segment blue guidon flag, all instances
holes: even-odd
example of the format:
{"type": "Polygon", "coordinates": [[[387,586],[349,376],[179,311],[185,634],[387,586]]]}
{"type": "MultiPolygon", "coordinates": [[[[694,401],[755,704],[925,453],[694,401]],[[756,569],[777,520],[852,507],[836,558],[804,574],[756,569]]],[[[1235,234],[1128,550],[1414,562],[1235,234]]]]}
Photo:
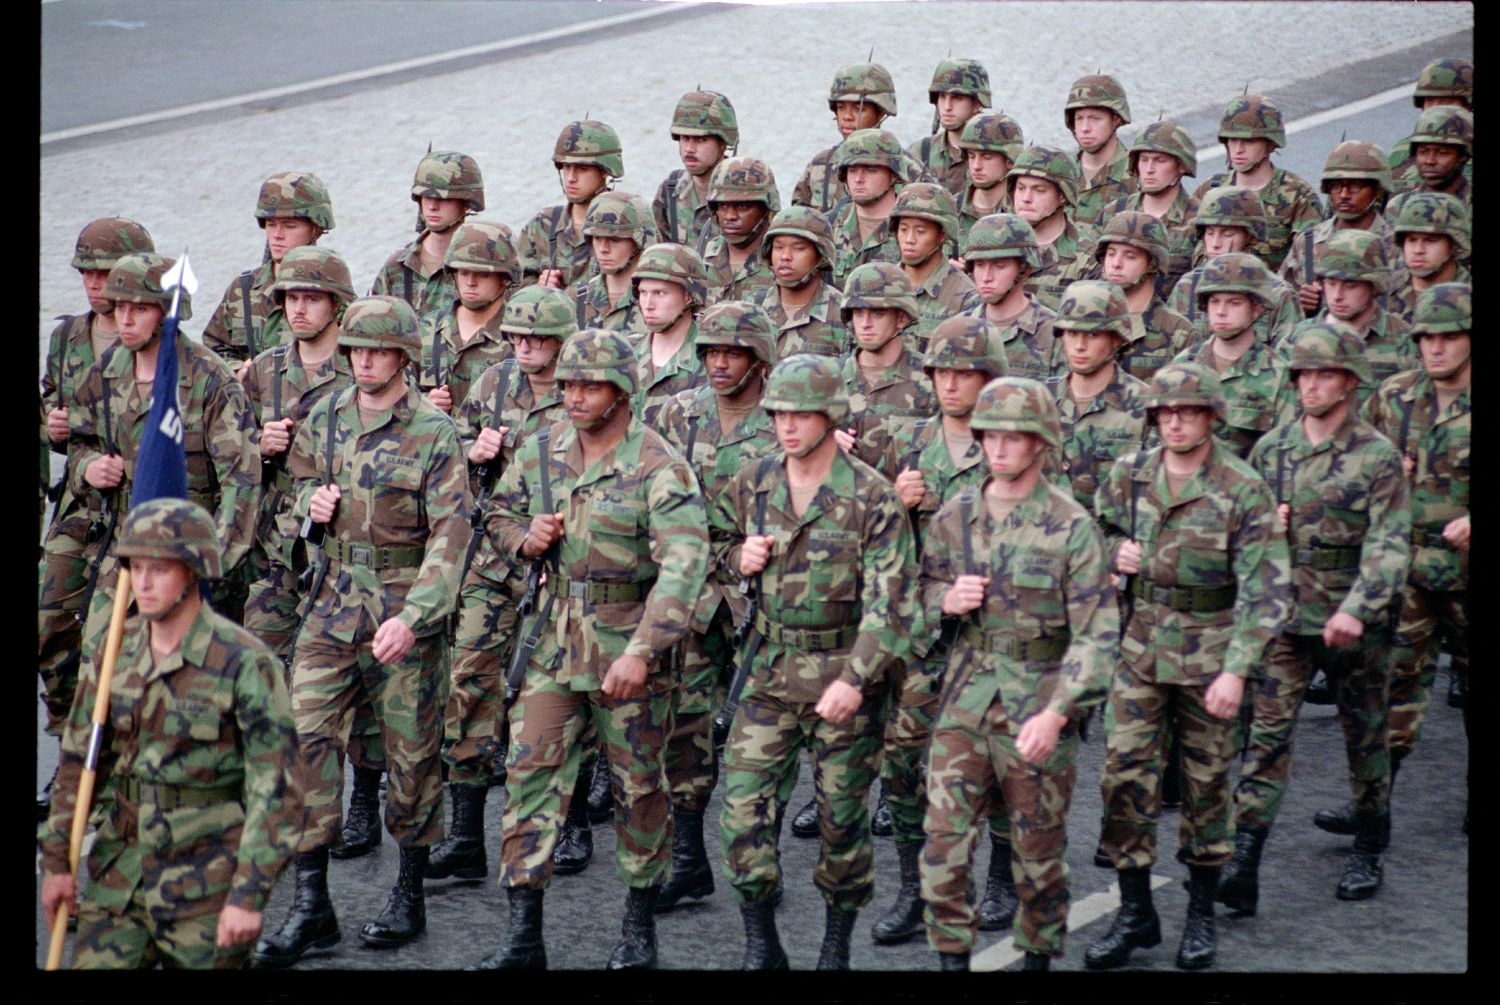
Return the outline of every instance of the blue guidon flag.
{"type": "Polygon", "coordinates": [[[183,438],[183,422],[178,399],[179,364],[177,347],[179,306],[183,291],[191,295],[198,286],[185,253],[162,277],[163,288],[173,291],[170,309],[164,320],[153,385],[152,401],[136,462],[130,508],[156,498],[187,498],[187,480],[183,438]]]}

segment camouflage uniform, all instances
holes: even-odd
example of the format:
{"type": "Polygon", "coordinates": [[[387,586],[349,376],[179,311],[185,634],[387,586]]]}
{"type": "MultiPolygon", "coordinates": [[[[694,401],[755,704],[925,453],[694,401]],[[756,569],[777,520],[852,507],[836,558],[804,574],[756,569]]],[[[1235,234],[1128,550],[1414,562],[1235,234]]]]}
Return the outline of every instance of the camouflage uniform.
{"type": "MultiPolygon", "coordinates": [[[[1344,141],[1335,146],[1327,159],[1321,181],[1323,193],[1330,194],[1334,183],[1340,180],[1354,180],[1374,183],[1380,189],[1369,209],[1373,214],[1368,230],[1380,238],[1387,261],[1397,263],[1401,258],[1391,225],[1380,211],[1391,191],[1391,181],[1384,150],[1375,144],[1363,141],[1344,141]]],[[[1280,276],[1292,284],[1316,284],[1315,263],[1328,240],[1337,230],[1348,229],[1357,217],[1346,220],[1336,215],[1298,233],[1279,271],[1280,276]]]]}
{"type": "MultiPolygon", "coordinates": [[[[261,912],[297,838],[292,819],[282,811],[289,784],[288,762],[296,741],[287,694],[277,660],[254,636],[203,604],[174,653],[163,658],[152,656],[148,621],[128,620],[113,677],[98,768],[102,817],[87,857],[89,880],[83,890],[73,964],[74,969],[151,967],[226,968],[244,966],[248,947],[215,948],[218,915],[225,905],[261,912]]],[[[185,501],[161,499],[138,505],[124,525],[119,550],[123,556],[174,558],[205,579],[219,574],[217,531],[207,511],[185,501]]],[[[96,664],[87,662],[64,733],[52,814],[38,832],[43,873],[68,874],[69,831],[90,744],[91,716],[98,687],[96,664]]]]}
{"type": "MultiPolygon", "coordinates": [[[[929,382],[921,378],[922,355],[912,346],[904,343],[901,357],[874,377],[860,364],[858,343],[843,359],[841,376],[848,399],[847,428],[853,428],[857,443],[855,454],[867,463],[873,463],[882,450],[880,437],[932,414],[938,406],[929,382]]],[[[903,311],[911,321],[899,326],[893,338],[906,339],[905,331],[918,317],[910,280],[899,267],[881,262],[858,267],[849,277],[839,314],[847,327],[856,308],[888,308],[903,311]]]]}
{"type": "MultiPolygon", "coordinates": [[[[650,208],[640,197],[612,190],[597,195],[589,208],[583,229],[584,238],[603,236],[628,238],[635,243],[635,255],[620,271],[627,272],[633,269],[644,249],[657,242],[657,232],[652,220],[650,208]]],[[[576,284],[570,291],[576,305],[575,318],[577,328],[596,327],[629,334],[647,331],[635,298],[633,284],[629,284],[616,301],[611,304],[604,274],[597,274],[576,284]]]]}
{"type": "MultiPolygon", "coordinates": [[[[960,144],[960,152],[955,154],[948,140],[948,131],[939,125],[935,133],[922,139],[908,148],[907,153],[924,167],[933,179],[957,199],[967,185],[966,154],[960,144]]],[[[966,95],[975,99],[981,108],[988,108],[992,105],[989,77],[986,69],[977,60],[961,58],[942,60],[935,70],[929,86],[929,102],[936,108],[939,93],[966,95]]]]}
{"type": "MultiPolygon", "coordinates": [[[[1132,333],[1120,361],[1131,375],[1142,381],[1149,381],[1153,374],[1196,339],[1191,322],[1166,306],[1153,284],[1151,301],[1145,310],[1131,317],[1132,333]]],[[[1148,272],[1158,276],[1169,266],[1166,228],[1156,218],[1140,211],[1124,211],[1111,217],[1098,236],[1093,253],[1095,264],[1088,274],[1091,279],[1102,279],[1107,248],[1112,242],[1135,248],[1147,254],[1150,260],[1148,272]]]]}
{"type": "Polygon", "coordinates": [[[707,279],[702,260],[694,251],[683,246],[663,243],[654,245],[643,252],[632,279],[632,289],[638,295],[639,280],[652,279],[679,284],[687,291],[688,301],[684,310],[694,317],[682,344],[674,355],[658,368],[651,357],[654,332],[648,331],[630,339],[637,358],[637,366],[633,381],[632,411],[644,426],[656,429],[658,413],[667,401],[682,391],[699,386],[706,379],[702,360],[696,351],[697,323],[695,314],[707,305],[707,279]]]}
{"type": "MultiPolygon", "coordinates": [[[[1431,60],[1421,71],[1413,92],[1413,105],[1421,113],[1428,98],[1458,99],[1464,108],[1473,111],[1473,62],[1456,56],[1431,60]]],[[[1416,172],[1414,152],[1409,140],[1403,139],[1392,145],[1388,161],[1394,178],[1416,172]]],[[[1464,163],[1465,175],[1471,177],[1472,161],[1464,163]]]]}
{"type": "MultiPolygon", "coordinates": [[[[571,206],[567,202],[541,210],[523,229],[517,243],[523,284],[534,283],[542,270],[554,269],[562,271],[564,288],[589,276],[593,262],[590,242],[571,223],[571,206]]],[[[560,133],[554,148],[554,166],[560,171],[563,163],[593,165],[599,167],[609,179],[617,179],[624,174],[622,146],[616,131],[602,121],[586,120],[569,123],[560,133]]]]}
{"type": "Polygon", "coordinates": [[[774,278],[774,285],[753,292],[746,300],[764,309],[778,329],[776,359],[804,352],[836,356],[847,350],[849,336],[840,316],[841,291],[831,283],[834,254],[831,229],[825,215],[804,206],[794,205],[783,210],[772,219],[760,247],[759,254],[767,263],[771,263],[775,236],[782,235],[796,237],[809,242],[817,249],[818,259],[812,275],[798,280],[783,281],[774,278]],[[817,283],[812,302],[793,316],[782,304],[781,286],[799,288],[807,283],[817,283]]]}
{"type": "MultiPolygon", "coordinates": [[[[1114,154],[1103,168],[1084,185],[1081,150],[1075,155],[1079,166],[1079,190],[1072,217],[1080,223],[1097,224],[1102,222],[1105,206],[1134,192],[1139,187],[1132,171],[1128,148],[1116,137],[1114,154]]],[[[1065,125],[1072,132],[1075,111],[1082,108],[1101,108],[1120,117],[1122,126],[1130,123],[1131,117],[1123,87],[1112,77],[1105,75],[1087,75],[1075,81],[1071,87],[1064,109],[1065,125]]]]}
{"type": "MultiPolygon", "coordinates": [[[[942,230],[943,238],[932,256],[938,260],[935,269],[912,291],[919,318],[912,329],[916,350],[925,354],[931,332],[942,320],[981,304],[973,282],[965,273],[953,268],[948,259],[957,251],[958,227],[956,209],[947,191],[935,183],[914,183],[905,187],[897,198],[888,223],[894,233],[902,217],[910,217],[936,223],[942,230]]],[[[925,262],[906,263],[906,267],[921,267],[925,262]]]]}
{"type": "MultiPolygon", "coordinates": [[[[1018,315],[1003,323],[989,322],[998,330],[1005,345],[1008,374],[1045,381],[1063,367],[1062,349],[1054,334],[1055,311],[1039,304],[1028,296],[1025,307],[1018,315]]],[[[1039,268],[1042,260],[1033,229],[1023,218],[1010,213],[982,217],[970,230],[961,251],[971,274],[976,260],[1021,257],[1026,268],[1039,268]]],[[[988,320],[987,305],[983,302],[963,313],[988,320]]]]}
{"type": "MultiPolygon", "coordinates": [[[[859,265],[879,261],[899,263],[901,259],[893,222],[888,218],[880,222],[867,237],[861,239],[857,214],[854,202],[850,200],[834,210],[832,218],[834,255],[833,279],[836,285],[844,286],[850,273],[859,265]]],[[[876,129],[855,130],[839,147],[836,160],[839,182],[844,184],[849,167],[858,164],[884,167],[890,172],[892,187],[903,184],[903,152],[897,138],[888,131],[876,129]]]]}
{"type": "MultiPolygon", "coordinates": [[[[1156,276],[1156,293],[1165,300],[1180,277],[1191,268],[1198,232],[1194,222],[1199,209],[1199,200],[1189,194],[1180,178],[1172,204],[1160,219],[1167,235],[1167,264],[1156,276]]],[[[1138,179],[1139,154],[1147,151],[1167,154],[1177,159],[1183,169],[1183,177],[1195,177],[1197,168],[1196,149],[1191,137],[1181,125],[1169,120],[1160,120],[1146,126],[1131,143],[1127,154],[1130,175],[1138,179]]],[[[1143,211],[1146,193],[1137,191],[1105,204],[1096,221],[1102,227],[1116,214],[1125,211],[1143,211]]]]}
{"type": "MultiPolygon", "coordinates": [[[[1402,263],[1392,274],[1383,306],[1408,324],[1412,323],[1417,295],[1413,274],[1404,264],[1403,252],[1405,237],[1410,234],[1434,234],[1449,238],[1452,256],[1457,262],[1455,275],[1451,281],[1472,283],[1471,271],[1463,264],[1471,256],[1471,224],[1469,212],[1457,198],[1443,193],[1419,193],[1405,200],[1399,217],[1391,218],[1395,255],[1389,261],[1402,263]]],[[[1445,263],[1421,277],[1431,285],[1444,267],[1445,263]]]]}
{"type": "MultiPolygon", "coordinates": [[[[964,127],[959,144],[964,151],[984,151],[1002,154],[1010,165],[1018,158],[1025,145],[1023,132],[1014,119],[1002,112],[976,114],[964,127]]],[[[969,231],[975,222],[987,215],[1012,212],[1003,177],[989,187],[990,195],[998,197],[994,206],[987,210],[980,210],[975,201],[976,187],[965,178],[965,184],[957,197],[957,220],[958,232],[954,242],[960,249],[967,244],[969,231]]]]}
{"type": "MultiPolygon", "coordinates": [[[[876,107],[884,117],[897,115],[897,99],[892,78],[888,70],[879,64],[857,63],[841,67],[836,73],[830,88],[828,103],[831,112],[839,101],[868,103],[876,107]]],[[[808,206],[830,217],[844,194],[842,183],[838,175],[837,155],[841,142],[821,151],[812,158],[793,189],[792,205],[808,206]]]]}
{"type": "MultiPolygon", "coordinates": [[[[1102,538],[1091,517],[1063,491],[1041,477],[1001,524],[988,517],[980,492],[964,492],[945,504],[929,525],[922,556],[921,604],[932,624],[956,629],[929,752],[924,848],[920,872],[931,946],[945,954],[967,954],[974,943],[976,916],[967,891],[977,833],[973,822],[990,807],[996,787],[1010,816],[1014,853],[1011,865],[1021,904],[1013,925],[1015,944],[1029,953],[1055,957],[1063,953],[1067,911],[1066,817],[1076,773],[1077,721],[1101,701],[1118,648],[1119,614],[1112,600],[1102,538]],[[1068,719],[1047,762],[1028,765],[1016,753],[1015,740],[1024,722],[1045,708],[1068,719]],[[961,574],[992,575],[984,605],[976,613],[953,619],[942,615],[942,597],[961,574]]],[[[1050,393],[1039,383],[1009,376],[985,386],[970,422],[973,429],[1017,429],[1039,435],[1053,451],[1061,445],[1050,393]]]]}
{"type": "MultiPolygon", "coordinates": [[[[421,254],[422,244],[429,232],[419,221],[419,234],[411,243],[391,254],[377,273],[370,290],[370,296],[396,296],[409,304],[420,318],[430,314],[442,315],[449,313],[458,296],[451,267],[444,263],[430,273],[425,272],[421,254]]],[[[468,207],[465,213],[480,213],[485,207],[483,181],[477,162],[467,155],[455,152],[428,153],[418,164],[411,189],[411,200],[419,206],[422,197],[465,200],[468,207]]]]}
{"type": "Polygon", "coordinates": [[[1075,279],[1083,278],[1093,263],[1092,255],[1083,253],[1092,248],[1095,235],[1093,227],[1075,223],[1073,214],[1077,205],[1080,176],[1077,161],[1060,148],[1034,145],[1023,151],[1007,177],[1007,190],[1013,205],[1016,180],[1023,176],[1039,177],[1054,184],[1062,195],[1061,211],[1065,222],[1064,230],[1050,243],[1039,247],[1040,263],[1027,277],[1025,287],[1028,295],[1044,306],[1054,309],[1060,300],[1064,288],[1075,279]]]}
{"type": "MultiPolygon", "coordinates": [[[[652,212],[660,241],[696,247],[702,239],[717,233],[717,226],[712,208],[699,194],[692,175],[683,167],[672,171],[659,187],[652,205],[652,212]]],[[[670,135],[674,142],[683,136],[715,136],[725,144],[726,157],[737,148],[739,137],[736,113],[729,99],[718,92],[695,90],[684,94],[675,106],[670,135]]],[[[705,166],[706,171],[714,171],[721,161],[705,166]]]]}
{"type": "Polygon", "coordinates": [[[775,284],[775,275],[761,251],[766,239],[765,232],[781,207],[773,172],[765,162],[754,158],[735,158],[721,162],[714,172],[709,191],[708,204],[711,212],[716,213],[720,202],[759,202],[766,208],[760,236],[751,238],[746,243],[755,245],[748,258],[737,269],[732,265],[727,237],[717,231],[702,233],[697,244],[697,250],[704,263],[707,278],[708,302],[742,301],[759,291],[775,284]]]}
{"type": "MultiPolygon", "coordinates": [[[[440,386],[448,386],[452,403],[449,414],[455,414],[467,399],[472,385],[487,368],[512,356],[511,344],[501,331],[502,311],[477,327],[466,341],[461,333],[458,315],[459,304],[455,285],[455,300],[446,310],[430,312],[421,317],[419,325],[422,353],[417,375],[417,386],[426,393],[440,386]]],[[[501,300],[514,289],[519,279],[519,268],[509,227],[471,220],[456,227],[444,261],[445,269],[501,274],[502,279],[501,300]]]]}
{"type": "Polygon", "coordinates": [[[1472,111],[1454,106],[1437,106],[1422,111],[1412,134],[1405,140],[1414,154],[1418,144],[1454,145],[1461,150],[1460,165],[1455,172],[1435,185],[1427,183],[1413,167],[1410,171],[1393,177],[1393,185],[1397,193],[1387,206],[1388,215],[1393,218],[1399,215],[1402,204],[1415,192],[1440,191],[1456,196],[1468,207],[1472,207],[1472,183],[1465,170],[1472,158],[1474,126],[1472,111]]]}

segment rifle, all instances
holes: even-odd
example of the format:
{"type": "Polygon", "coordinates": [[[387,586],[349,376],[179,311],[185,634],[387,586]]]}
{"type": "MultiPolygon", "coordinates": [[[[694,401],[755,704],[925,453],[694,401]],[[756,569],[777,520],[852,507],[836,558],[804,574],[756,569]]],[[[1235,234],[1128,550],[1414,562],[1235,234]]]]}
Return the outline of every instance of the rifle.
{"type": "MultiPolygon", "coordinates": [[[[711,727],[714,747],[722,747],[727,737],[752,665],[763,640],[762,634],[754,625],[762,597],[762,574],[757,572],[752,578],[741,576],[739,592],[747,601],[745,616],[736,627],[731,638],[731,649],[738,653],[738,660],[725,704],[712,721],[711,727]]],[[[776,455],[768,455],[760,464],[757,480],[756,503],[756,534],[763,535],[765,531],[765,505],[769,489],[764,483],[776,455]]]]}
{"type": "MultiPolygon", "coordinates": [[[[554,541],[543,553],[532,560],[524,594],[517,608],[518,622],[518,634],[510,665],[505,676],[505,705],[511,707],[518,697],[531,656],[539,642],[542,630],[549,623],[554,595],[550,590],[540,609],[536,610],[536,596],[548,564],[557,565],[558,542],[554,541]],[[529,617],[531,621],[529,632],[526,625],[529,617]]],[[[543,426],[537,433],[537,442],[540,461],[540,491],[543,513],[553,513],[553,503],[550,483],[549,426],[543,426]]]]}
{"type": "MultiPolygon", "coordinates": [[[[310,566],[299,575],[298,588],[304,592],[305,609],[301,612],[305,617],[315,601],[327,572],[329,557],[323,545],[328,525],[324,523],[314,523],[310,514],[305,518],[299,535],[306,547],[318,548],[318,557],[315,565],[310,566]]],[[[334,483],[333,458],[336,427],[337,397],[330,394],[327,398],[327,424],[325,448],[325,467],[328,485],[334,483]]]]}
{"type": "MultiPolygon", "coordinates": [[[[103,561],[111,547],[118,525],[118,508],[116,502],[119,492],[118,487],[102,492],[104,512],[90,524],[86,538],[86,545],[98,542],[98,547],[89,564],[89,573],[81,604],[74,617],[80,625],[86,624],[92,597],[96,590],[103,561]]],[[[110,405],[111,388],[107,370],[117,346],[111,346],[99,362],[103,391],[101,402],[104,447],[107,455],[118,455],[119,451],[113,438],[110,405]]]]}

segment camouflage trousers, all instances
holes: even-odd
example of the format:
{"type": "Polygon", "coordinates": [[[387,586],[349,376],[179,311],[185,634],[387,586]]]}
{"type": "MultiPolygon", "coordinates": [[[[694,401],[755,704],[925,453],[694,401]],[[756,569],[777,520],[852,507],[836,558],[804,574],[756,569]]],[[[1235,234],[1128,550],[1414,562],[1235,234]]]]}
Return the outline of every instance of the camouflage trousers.
{"type": "Polygon", "coordinates": [[[379,727],[388,775],[384,817],[387,829],[403,848],[434,844],[443,837],[443,809],[439,757],[441,712],[447,699],[446,642],[441,633],[418,638],[402,659],[391,665],[380,664],[371,656],[370,641],[376,627],[364,612],[355,643],[348,645],[322,637],[305,626],[297,641],[290,696],[300,745],[294,771],[305,808],[303,833],[297,851],[305,852],[334,843],[340,827],[345,754],[361,702],[367,702],[379,727]]]}
{"type": "Polygon", "coordinates": [[[83,606],[83,592],[87,585],[88,566],[83,557],[83,546],[71,538],[58,534],[47,541],[39,571],[38,630],[38,667],[42,688],[42,697],[47,713],[47,733],[59,737],[70,709],[77,684],[82,641],[82,627],[77,617],[83,606]]]}
{"type": "Polygon", "coordinates": [[[874,883],[874,851],[869,829],[869,790],[875,776],[881,743],[880,707],[868,699],[851,719],[839,726],[825,721],[814,710],[815,702],[790,702],[747,685],[725,746],[726,788],[720,823],[724,871],[742,904],[766,901],[782,880],[777,850],[780,817],[796,783],[800,748],[809,747],[820,826],[820,854],[813,881],[827,903],[846,909],[859,909],[871,899],[874,883]]]}
{"type": "Polygon", "coordinates": [[[923,823],[926,807],[926,757],[928,744],[939,703],[936,680],[946,661],[946,648],[930,654],[926,660],[895,668],[887,672],[887,704],[880,775],[893,825],[893,840],[900,844],[920,843],[923,839],[923,823]]]}
{"type": "Polygon", "coordinates": [[[991,705],[977,731],[940,719],[932,735],[927,776],[928,806],[924,824],[926,839],[920,864],[921,887],[930,944],[938,952],[970,953],[977,934],[977,915],[969,895],[975,852],[981,835],[975,819],[991,811],[992,792],[997,786],[1011,822],[1012,872],[1020,902],[1012,928],[1017,948],[1058,958],[1064,950],[1069,900],[1066,854],[1066,820],[1076,776],[1077,733],[1075,724],[1065,724],[1053,754],[1044,765],[1032,765],[1020,757],[1014,744],[1020,727],[1010,722],[998,697],[991,705]]]}
{"type": "Polygon", "coordinates": [[[243,626],[255,634],[285,663],[290,660],[301,621],[298,610],[302,598],[298,591],[296,574],[288,567],[278,561],[267,561],[264,575],[250,585],[245,605],[243,626]]]}
{"type": "Polygon", "coordinates": [[[509,655],[517,628],[516,606],[509,590],[471,571],[461,591],[447,707],[444,715],[443,754],[450,782],[461,784],[489,784],[494,759],[501,749],[504,727],[505,658],[509,655]]]}
{"type": "Polygon", "coordinates": [[[1400,760],[1409,755],[1417,744],[1434,682],[1439,650],[1445,642],[1452,657],[1452,672],[1467,680],[1469,665],[1469,600],[1467,591],[1436,592],[1408,583],[1404,589],[1401,613],[1393,648],[1388,720],[1388,745],[1393,759],[1400,760]]]}
{"type": "Polygon", "coordinates": [[[1366,625],[1361,640],[1352,648],[1329,649],[1319,636],[1281,634],[1270,644],[1262,677],[1254,682],[1253,711],[1246,753],[1234,799],[1237,825],[1273,826],[1290,777],[1293,732],[1299,710],[1314,668],[1323,667],[1332,689],[1345,739],[1351,786],[1357,810],[1383,816],[1388,810],[1390,762],[1387,746],[1387,714],[1392,625],[1387,619],[1366,625]]]}
{"type": "Polygon", "coordinates": [[[705,633],[689,633],[681,644],[682,674],[680,686],[673,692],[674,704],[673,728],[666,748],[666,770],[672,805],[679,809],[696,812],[705,812],[718,775],[718,764],[712,737],[712,719],[727,699],[728,677],[732,676],[733,656],[731,651],[732,621],[727,605],[721,605],[705,633]]]}
{"type": "Polygon", "coordinates": [[[613,799],[617,875],[628,887],[645,888],[662,885],[669,871],[673,829],[664,766],[664,750],[672,725],[672,692],[660,691],[629,699],[613,699],[601,691],[575,692],[532,666],[510,715],[511,738],[507,761],[506,800],[502,816],[501,885],[546,888],[551,880],[553,851],[582,767],[586,726],[592,722],[609,763],[613,799]]]}
{"type": "Polygon", "coordinates": [[[86,895],[79,908],[72,970],[153,968],[158,965],[168,969],[243,969],[248,962],[252,941],[230,949],[216,948],[218,911],[164,922],[152,919],[143,901],[141,890],[138,886],[128,905],[121,911],[106,910],[93,903],[86,895]]]}
{"type": "Polygon", "coordinates": [[[1180,737],[1182,754],[1182,802],[1178,837],[1191,865],[1218,866],[1228,861],[1232,853],[1230,767],[1235,749],[1237,718],[1219,719],[1209,714],[1204,703],[1209,680],[1199,684],[1160,684],[1144,679],[1126,663],[1116,669],[1108,699],[1113,726],[1107,735],[1107,753],[1100,781],[1105,820],[1101,842],[1117,869],[1149,868],[1157,859],[1157,826],[1162,806],[1162,777],[1170,730],[1180,737]]]}

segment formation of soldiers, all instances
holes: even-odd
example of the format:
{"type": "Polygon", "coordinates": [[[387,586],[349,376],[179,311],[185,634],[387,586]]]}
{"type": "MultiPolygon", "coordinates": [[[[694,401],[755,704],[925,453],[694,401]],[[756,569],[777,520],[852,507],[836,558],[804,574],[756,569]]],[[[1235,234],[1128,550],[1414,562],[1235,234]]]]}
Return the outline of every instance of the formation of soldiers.
{"type": "Polygon", "coordinates": [[[1219,123],[1228,169],[1198,184],[1194,138],[1166,119],[1121,138],[1132,117],[1122,84],[1101,73],[1077,80],[1063,108],[1078,150],[1026,144],[1021,125],[993,106],[987,70],[972,59],[944,59],[930,82],[935,131],[907,148],[882,123],[897,111],[891,74],[873,62],[838,69],[828,99],[841,139],[808,163],[784,208],[770,165],[744,155],[731,100],[702,89],[682,95],[670,128],[683,162],[648,200],[610,187],[625,172],[619,134],[600,120],[568,123],[553,151],[563,197],[519,231],[488,221],[480,165],[458,151],[423,156],[410,189],[420,229],[359,296],[345,260],[320,242],[336,226],[329,191],[305,170],[271,175],[255,201],[265,257],[230,283],[197,339],[176,343],[189,498],[127,507],[173,290],[146,228],[123,217],[90,221],[75,248],[89,311],[60,320],[41,387],[42,488],[54,506],[40,567],[39,673],[60,770],[38,801],[47,919],[80,900],[66,854],[118,570],[131,567],[133,603],[100,753],[101,811],[81,893],[74,967],[290,965],[343,939],[327,870],[394,837],[400,866],[385,909],[358,932],[367,946],[402,947],[425,931],[424,883],[490,876],[487,793],[503,784],[498,873],[510,905],[503,943],[475,968],[544,968],[543,902],[554,881],[592,859],[592,826],[612,818],[627,910],[610,969],[656,965],[655,916],[729,883],[744,920],[746,969],[786,968],[773,914],[785,882],[776,847],[805,748],[817,797],[792,814],[791,832],[820,841],[814,883],[828,906],[819,969],[846,969],[856,917],[876,894],[872,836],[892,836],[901,868],[871,938],[888,945],[926,934],[944,969],[967,969],[977,930],[1011,929],[1031,971],[1062,955],[1068,915],[1067,834],[1078,747],[1098,709],[1107,746],[1097,863],[1118,871],[1121,909],[1084,964],[1108,970],[1163,938],[1149,885],[1163,805],[1178,804],[1190,898],[1176,965],[1201,970],[1215,961],[1215,905],[1254,915],[1260,863],[1288,781],[1294,722],[1314,676],[1323,677],[1346,734],[1351,803],[1317,814],[1321,829],[1355,837],[1336,896],[1363,900],[1380,889],[1394,779],[1418,740],[1441,648],[1467,681],[1470,408],[1472,63],[1441,58],[1421,71],[1416,128],[1398,151],[1351,139],[1330,151],[1318,191],[1271,161],[1287,132],[1271,97],[1234,97],[1219,123]],[[266,925],[260,912],[288,861],[296,884],[287,917],[266,925]],[[723,775],[718,854],[704,846],[705,813],[723,775]],[[983,817],[992,849],[983,891],[971,880],[983,817]],[[48,450],[66,457],[63,479],[48,486],[48,450]]]}

